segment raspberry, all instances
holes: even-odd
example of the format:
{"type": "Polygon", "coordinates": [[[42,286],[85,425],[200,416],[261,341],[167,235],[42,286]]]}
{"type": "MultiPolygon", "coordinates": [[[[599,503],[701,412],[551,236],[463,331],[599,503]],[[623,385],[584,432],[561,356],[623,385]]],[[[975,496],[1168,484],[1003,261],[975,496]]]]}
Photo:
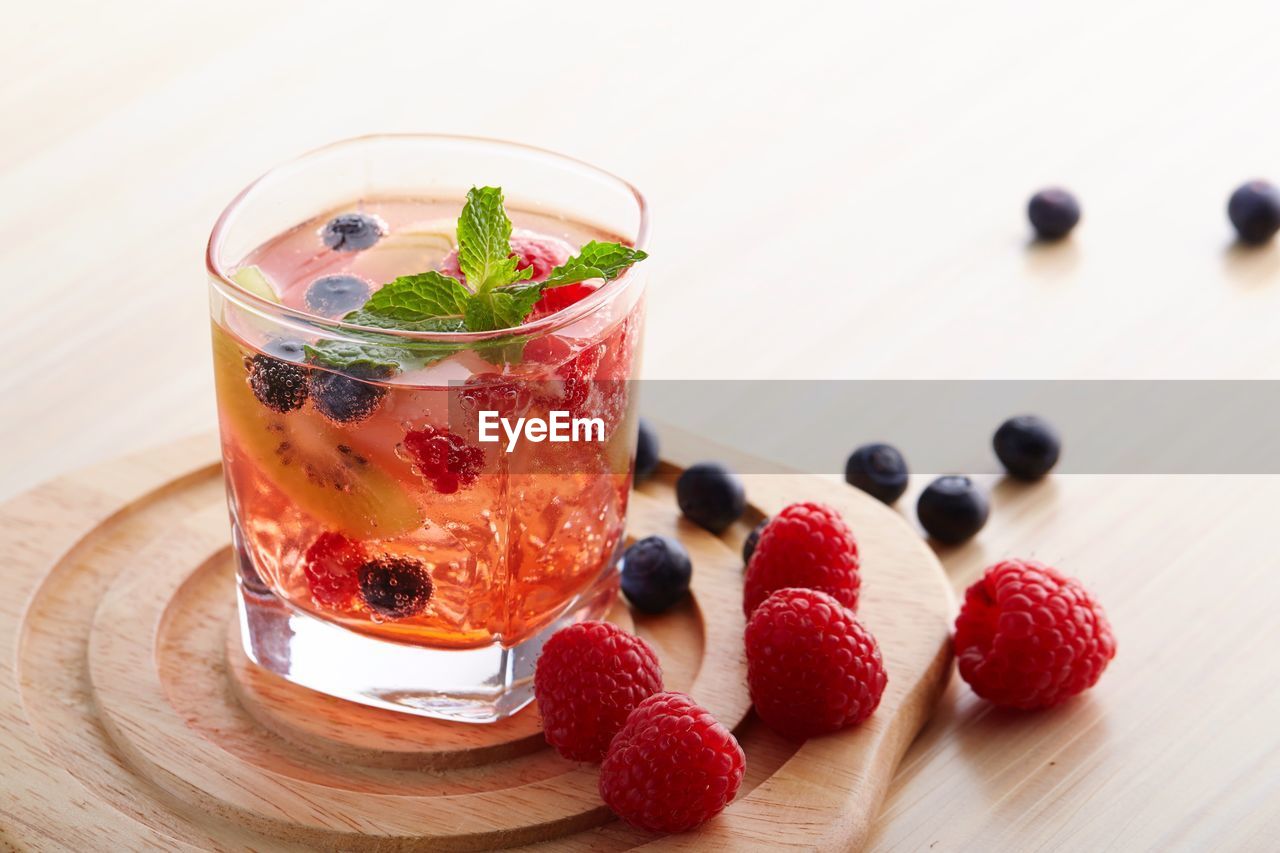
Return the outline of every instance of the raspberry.
{"type": "Polygon", "coordinates": [[[437,491],[443,494],[451,494],[475,482],[480,473],[484,457],[483,449],[466,444],[464,439],[445,429],[438,429],[429,425],[417,430],[407,432],[402,444],[416,466],[418,474],[433,484],[437,491]]]}
{"type": "Polygon", "coordinates": [[[532,401],[532,393],[527,383],[510,379],[496,373],[483,373],[470,376],[458,392],[458,403],[465,416],[465,421],[469,426],[478,422],[478,412],[483,411],[495,411],[502,418],[513,418],[525,415],[532,401]]]}
{"type": "Polygon", "coordinates": [[[771,593],[786,586],[820,590],[834,596],[842,605],[856,610],[860,586],[858,547],[853,534],[837,511],[825,505],[812,503],[796,503],[785,508],[773,518],[763,531],[747,565],[744,585],[744,610],[748,616],[771,593]]]}
{"type": "Polygon", "coordinates": [[[433,584],[424,565],[417,561],[406,557],[384,556],[363,564],[358,571],[358,580],[361,596],[370,609],[383,617],[395,619],[405,618],[417,615],[426,609],[434,590],[433,584]]]}
{"type": "Polygon", "coordinates": [[[546,739],[562,756],[570,760],[598,762],[602,759],[612,739],[622,727],[631,711],[647,697],[662,689],[662,675],[656,654],[645,641],[607,622],[585,621],[560,629],[544,645],[535,669],[535,691],[546,739]]]}
{"type": "Polygon", "coordinates": [[[315,540],[305,553],[303,568],[313,598],[321,605],[336,608],[347,606],[359,588],[358,571],[367,558],[363,548],[360,544],[337,532],[324,532],[315,540]]]}
{"type": "Polygon", "coordinates": [[[567,308],[586,297],[599,288],[599,282],[580,282],[547,289],[533,308],[535,315],[542,316],[549,315],[567,308]]]}
{"type": "Polygon", "coordinates": [[[956,625],[954,644],[960,675],[977,694],[997,705],[1027,710],[1053,706],[1093,686],[1116,653],[1116,643],[1104,611],[1079,583],[1038,562],[1012,559],[994,565],[968,589],[956,625]]]}
{"type": "Polygon", "coordinates": [[[745,756],[733,733],[685,694],[664,692],[652,695],[637,706],[611,744],[600,771],[599,787],[602,799],[622,820],[644,830],[660,832],[681,832],[692,829],[720,813],[737,793],[745,771],[745,756]]]}
{"type": "Polygon", "coordinates": [[[573,417],[598,417],[604,422],[606,435],[611,435],[626,416],[629,389],[627,381],[611,379],[602,374],[601,367],[607,354],[608,343],[602,342],[584,348],[556,369],[557,382],[548,382],[546,388],[546,403],[550,408],[566,410],[573,417]]]}
{"type": "Polygon", "coordinates": [[[836,598],[818,590],[792,588],[775,591],[752,613],[745,632],[749,692],[758,715],[770,728],[789,738],[800,740],[860,723],[871,715],[881,700],[887,678],[876,640],[836,598]]]}
{"type": "Polygon", "coordinates": [[[549,365],[563,364],[572,354],[572,346],[566,338],[552,335],[535,338],[526,344],[523,357],[525,361],[538,364],[549,365]]]}
{"type": "Polygon", "coordinates": [[[562,265],[570,257],[570,251],[562,242],[550,238],[516,237],[510,238],[511,254],[517,258],[517,269],[522,270],[532,268],[531,281],[541,281],[547,278],[555,267],[562,265]]]}
{"type": "MultiPolygon", "coordinates": [[[[570,257],[570,251],[562,242],[553,238],[544,238],[515,236],[510,239],[511,254],[507,257],[517,257],[517,270],[533,269],[530,281],[538,282],[547,278],[554,267],[561,265],[570,257]]],[[[457,251],[452,251],[442,260],[440,271],[465,283],[465,278],[460,269],[457,251]]]]}
{"type": "Polygon", "coordinates": [[[597,372],[604,354],[604,344],[597,344],[583,350],[557,370],[557,374],[562,378],[563,392],[562,403],[572,416],[579,417],[587,415],[588,401],[592,394],[597,372]]]}

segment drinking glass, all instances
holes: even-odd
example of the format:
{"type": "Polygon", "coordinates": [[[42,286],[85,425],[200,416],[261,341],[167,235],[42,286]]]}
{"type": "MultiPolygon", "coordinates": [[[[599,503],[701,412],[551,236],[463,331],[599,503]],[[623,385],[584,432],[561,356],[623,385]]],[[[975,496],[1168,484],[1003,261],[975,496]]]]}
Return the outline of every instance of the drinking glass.
{"type": "Polygon", "coordinates": [[[361,272],[375,288],[392,277],[439,267],[452,249],[454,220],[471,185],[501,186],[514,226],[576,243],[587,234],[644,248],[649,224],[644,199],[631,185],[596,168],[558,154],[501,141],[443,136],[367,136],[330,145],[276,168],[240,192],[218,219],[208,245],[214,363],[225,480],[238,578],[236,591],[243,648],[253,662],[299,685],[356,702],[446,719],[488,723],[513,714],[531,700],[533,663],[546,637],[567,623],[602,616],[614,598],[633,466],[636,427],[631,385],[640,358],[646,270],[639,264],[608,284],[585,284],[586,295],[561,310],[537,312],[517,329],[476,333],[368,329],[311,308],[298,290],[323,274],[361,272]],[[480,441],[480,416],[549,420],[556,410],[604,427],[575,441],[480,441]],[[350,210],[374,216],[386,231],[378,244],[361,252],[337,252],[322,241],[325,222],[350,210]],[[335,350],[374,356],[334,363],[315,354],[335,350]],[[379,354],[409,354],[403,369],[383,369],[379,354]]]}

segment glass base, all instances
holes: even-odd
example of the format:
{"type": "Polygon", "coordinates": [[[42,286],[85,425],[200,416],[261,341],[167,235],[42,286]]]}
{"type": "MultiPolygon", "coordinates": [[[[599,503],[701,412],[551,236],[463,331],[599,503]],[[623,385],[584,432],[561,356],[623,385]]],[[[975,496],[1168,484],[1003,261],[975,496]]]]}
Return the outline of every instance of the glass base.
{"type": "Polygon", "coordinates": [[[491,723],[513,715],[532,701],[534,665],[543,644],[558,628],[581,620],[599,618],[609,609],[618,587],[617,571],[611,571],[592,589],[579,596],[564,613],[536,635],[509,649],[500,645],[462,650],[434,649],[375,639],[349,630],[293,608],[269,591],[259,591],[239,577],[237,587],[241,636],[246,656],[258,665],[294,683],[341,699],[412,714],[469,723],[491,723]]]}

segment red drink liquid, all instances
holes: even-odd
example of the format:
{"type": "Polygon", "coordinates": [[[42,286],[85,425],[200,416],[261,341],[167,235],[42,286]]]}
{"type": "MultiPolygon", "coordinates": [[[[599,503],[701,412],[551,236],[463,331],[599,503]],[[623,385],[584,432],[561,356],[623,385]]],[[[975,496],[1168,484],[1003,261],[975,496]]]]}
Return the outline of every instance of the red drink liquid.
{"type": "MultiPolygon", "coordinates": [[[[525,323],[563,315],[567,322],[531,332],[527,340],[495,346],[463,345],[432,362],[387,376],[327,370],[303,355],[324,333],[301,326],[287,337],[239,305],[215,314],[213,334],[219,415],[228,493],[236,525],[257,575],[242,581],[251,590],[260,584],[297,609],[377,638],[442,649],[519,644],[615,579],[612,564],[620,544],[630,486],[635,431],[627,384],[637,363],[643,307],[639,288],[626,289],[626,276],[603,287],[628,291],[625,299],[587,299],[556,314],[554,304],[532,314],[525,323]],[[478,411],[549,420],[553,411],[600,419],[605,439],[562,443],[521,441],[508,453],[506,434],[497,443],[480,442],[478,411]],[[406,606],[388,608],[376,589],[362,587],[360,565],[379,560],[410,566],[412,576],[381,590],[406,606]],[[267,405],[254,389],[255,371],[264,371],[279,388],[307,388],[301,404],[267,405]]],[[[311,291],[318,277],[352,275],[375,290],[386,281],[446,265],[461,199],[443,201],[390,199],[353,204],[321,215],[268,241],[244,258],[240,270],[255,266],[283,306],[313,313],[327,304],[311,291]],[[319,233],[334,214],[353,209],[375,216],[386,226],[383,238],[362,251],[334,251],[324,246],[319,233]]],[[[518,236],[563,242],[569,252],[590,240],[622,242],[616,237],[577,222],[509,209],[518,236]]],[[[357,292],[354,303],[328,315],[337,318],[363,301],[357,292]]]]}

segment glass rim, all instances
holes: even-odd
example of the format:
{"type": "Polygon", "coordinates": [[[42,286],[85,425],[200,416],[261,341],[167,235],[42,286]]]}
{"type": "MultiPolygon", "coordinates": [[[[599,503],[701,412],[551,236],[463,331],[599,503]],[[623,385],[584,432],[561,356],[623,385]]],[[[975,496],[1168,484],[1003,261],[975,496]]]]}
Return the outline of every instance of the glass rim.
{"type": "Polygon", "coordinates": [[[380,140],[444,141],[482,144],[539,155],[573,167],[585,169],[616,184],[634,199],[640,219],[632,247],[642,250],[647,246],[649,233],[649,208],[645,197],[634,185],[612,173],[579,159],[541,147],[484,136],[426,133],[373,133],[338,140],[309,150],[280,163],[255,178],[230,201],[215,221],[205,252],[206,269],[216,287],[228,298],[254,313],[272,317],[282,316],[307,325],[344,332],[366,342],[370,335],[388,338],[461,344],[546,333],[563,327],[588,314],[625,287],[634,277],[634,266],[567,308],[521,326],[482,332],[431,332],[381,328],[350,323],[271,301],[241,286],[233,280],[219,257],[225,232],[234,216],[260,186],[287,167],[329,150],[380,140]]]}

